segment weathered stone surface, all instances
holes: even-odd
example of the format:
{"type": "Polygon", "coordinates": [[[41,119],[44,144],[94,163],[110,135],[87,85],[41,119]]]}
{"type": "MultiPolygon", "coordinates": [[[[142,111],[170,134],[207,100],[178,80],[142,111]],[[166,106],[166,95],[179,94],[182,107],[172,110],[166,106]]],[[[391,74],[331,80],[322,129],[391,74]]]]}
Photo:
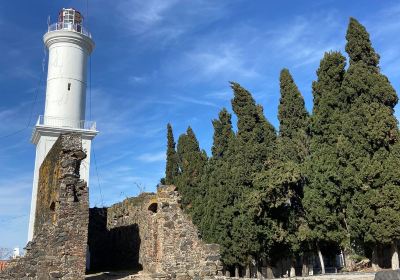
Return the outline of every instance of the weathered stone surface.
{"type": "Polygon", "coordinates": [[[397,270],[393,271],[385,271],[377,272],[375,276],[375,280],[399,280],[400,278],[400,270],[397,270]]]}
{"type": "Polygon", "coordinates": [[[26,253],[25,257],[11,261],[6,270],[0,274],[0,279],[52,279],[75,280],[84,279],[85,275],[87,232],[89,216],[88,209],[88,190],[85,182],[79,179],[79,170],[81,161],[86,157],[82,149],[82,141],[80,136],[76,134],[66,134],[60,136],[46,157],[40,168],[34,238],[26,247],[26,253]]]}
{"type": "Polygon", "coordinates": [[[145,272],[155,275],[153,279],[203,279],[200,277],[216,275],[221,268],[219,246],[215,244],[205,244],[199,237],[198,231],[191,221],[190,217],[180,209],[180,197],[174,186],[163,186],[158,188],[157,194],[149,193],[142,194],[138,197],[127,199],[106,209],[91,209],[91,219],[89,233],[89,245],[91,253],[91,263],[96,265],[95,269],[104,268],[104,263],[110,264],[111,259],[122,261],[129,259],[131,267],[128,267],[129,263],[125,263],[125,269],[141,269],[145,272]],[[92,224],[92,217],[103,221],[92,224]],[[126,257],[137,251],[137,258],[126,257]],[[104,244],[104,249],[99,250],[99,244],[104,244]],[[128,228],[135,228],[135,231],[129,231],[128,228]]]}

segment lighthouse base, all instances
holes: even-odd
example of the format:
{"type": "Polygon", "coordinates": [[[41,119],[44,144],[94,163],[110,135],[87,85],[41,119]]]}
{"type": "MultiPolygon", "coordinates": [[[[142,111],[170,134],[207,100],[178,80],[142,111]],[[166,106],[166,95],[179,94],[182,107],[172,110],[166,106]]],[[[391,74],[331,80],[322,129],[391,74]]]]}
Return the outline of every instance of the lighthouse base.
{"type": "Polygon", "coordinates": [[[67,133],[76,133],[81,135],[82,141],[82,147],[87,156],[82,162],[80,166],[80,178],[84,180],[89,187],[89,175],[91,148],[91,142],[98,132],[94,126],[90,129],[85,129],[66,127],[61,127],[49,126],[45,124],[41,124],[38,122],[33,131],[31,142],[36,145],[36,155],[34,171],[31,206],[28,233],[28,242],[32,240],[34,235],[35,217],[37,200],[38,190],[39,171],[42,164],[48,153],[60,135],[67,133]]]}

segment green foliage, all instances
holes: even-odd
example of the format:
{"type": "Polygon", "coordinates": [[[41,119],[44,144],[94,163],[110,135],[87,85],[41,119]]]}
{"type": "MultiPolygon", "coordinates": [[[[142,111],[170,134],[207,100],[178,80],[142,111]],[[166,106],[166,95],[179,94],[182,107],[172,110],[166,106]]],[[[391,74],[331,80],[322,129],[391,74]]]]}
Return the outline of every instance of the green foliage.
{"type": "Polygon", "coordinates": [[[324,56],[317,71],[317,81],[314,81],[312,85],[312,91],[314,99],[313,114],[311,118],[311,127],[312,143],[311,141],[312,150],[318,150],[318,145],[324,144],[333,145],[337,142],[337,138],[341,130],[341,111],[346,106],[345,102],[345,98],[341,97],[341,86],[345,72],[346,58],[339,52],[331,52],[323,54],[324,56]]]}
{"type": "Polygon", "coordinates": [[[340,244],[345,243],[348,235],[348,230],[345,225],[345,211],[348,201],[343,199],[345,193],[342,187],[343,170],[341,163],[342,158],[339,150],[343,111],[347,108],[341,93],[341,88],[345,71],[345,57],[338,52],[325,53],[320,63],[320,66],[317,72],[317,81],[313,81],[313,87],[314,105],[310,128],[311,136],[310,148],[311,152],[309,157],[306,162],[306,174],[308,182],[304,190],[304,196],[303,203],[306,213],[306,218],[309,229],[309,239],[319,244],[335,243],[340,244]]]}
{"type": "MultiPolygon", "coordinates": [[[[359,22],[351,18],[346,36],[347,42],[346,49],[350,58],[350,65],[345,75],[341,91],[346,95],[349,106],[348,110],[344,116],[343,129],[344,138],[349,144],[345,146],[348,157],[346,161],[348,172],[354,178],[350,181],[354,198],[349,206],[350,216],[350,224],[354,238],[359,239],[366,243],[390,243],[394,240],[400,238],[400,215],[398,203],[394,203],[394,199],[398,199],[400,194],[399,145],[399,132],[396,119],[394,115],[394,107],[397,103],[398,99],[397,95],[386,76],[382,75],[378,66],[379,60],[379,55],[375,53],[366,30],[359,22]]],[[[349,185],[346,190],[351,190],[349,185]]]]}
{"type": "Polygon", "coordinates": [[[261,196],[263,203],[261,224],[266,228],[274,229],[274,232],[268,231],[263,236],[263,240],[265,244],[264,251],[266,251],[270,259],[273,254],[279,254],[281,257],[298,254],[301,248],[305,246],[304,242],[307,238],[300,236],[300,230],[305,226],[304,213],[301,200],[303,195],[304,179],[302,172],[302,165],[308,153],[309,146],[308,135],[308,127],[309,117],[304,105],[304,101],[291,75],[287,69],[281,70],[280,83],[281,95],[278,113],[278,118],[280,122],[280,132],[277,141],[274,159],[257,175],[255,185],[261,192],[261,196]]]}
{"type": "Polygon", "coordinates": [[[183,207],[191,214],[205,241],[220,244],[223,262],[229,266],[248,264],[253,259],[265,259],[271,263],[281,258],[297,256],[317,247],[334,252],[340,247],[351,253],[366,245],[387,244],[400,239],[400,150],[399,131],[393,109],[398,101],[397,94],[386,77],[379,72],[379,56],[372,46],[366,29],[351,17],[346,37],[347,41],[346,50],[350,59],[349,67],[346,71],[346,58],[339,52],[329,52],[324,55],[317,71],[317,80],[312,83],[314,102],[312,117],[308,114],[302,97],[289,71],[283,68],[280,77],[280,90],[281,96],[278,110],[279,136],[263,114],[263,108],[255,102],[250,92],[237,83],[231,82],[233,93],[232,108],[237,118],[237,133],[232,130],[231,116],[224,107],[219,114],[219,118],[212,121],[214,129],[212,155],[209,160],[202,150],[191,128],[179,138],[176,152],[171,126],[168,125],[167,165],[165,183],[176,183],[182,196],[183,207]]]}
{"type": "Polygon", "coordinates": [[[175,148],[175,145],[172,127],[168,122],[167,129],[167,149],[166,170],[166,176],[164,180],[164,183],[168,185],[175,184],[175,180],[179,173],[178,159],[175,148]]]}
{"type": "Polygon", "coordinates": [[[346,46],[346,51],[350,58],[350,64],[357,62],[362,61],[368,66],[376,67],[379,62],[379,55],[377,54],[372,46],[369,35],[364,26],[362,26],[355,18],[350,18],[350,20],[346,36],[347,43],[346,46]]]}
{"type": "Polygon", "coordinates": [[[191,127],[188,127],[186,134],[181,135],[178,140],[177,151],[180,173],[176,180],[176,184],[182,196],[182,203],[185,208],[191,208],[196,199],[199,199],[204,196],[204,190],[201,189],[200,185],[200,181],[203,174],[204,168],[207,161],[207,157],[204,151],[201,152],[198,141],[191,127]]]}
{"type": "Polygon", "coordinates": [[[264,118],[262,107],[256,104],[250,93],[245,89],[236,83],[230,83],[234,93],[232,101],[232,107],[238,118],[238,127],[237,138],[231,166],[233,192],[238,194],[234,206],[235,216],[233,222],[233,230],[232,237],[236,252],[241,258],[241,264],[247,263],[251,258],[262,254],[264,251],[262,240],[270,237],[262,234],[265,230],[265,225],[262,221],[262,212],[263,202],[261,198],[262,191],[255,187],[255,179],[257,175],[273,159],[276,146],[276,132],[273,126],[264,118]]]}
{"type": "Polygon", "coordinates": [[[281,96],[279,105],[278,110],[278,118],[280,122],[279,134],[283,138],[291,139],[296,138],[299,131],[306,132],[308,125],[308,113],[305,108],[304,100],[301,95],[288,69],[282,69],[280,76],[280,90],[281,96]]]}
{"type": "Polygon", "coordinates": [[[234,133],[232,129],[231,116],[225,108],[220,111],[218,120],[213,120],[212,122],[214,129],[212,152],[213,159],[219,158],[223,158],[227,152],[231,141],[234,136],[234,133]]]}
{"type": "Polygon", "coordinates": [[[234,153],[235,141],[236,137],[232,129],[231,116],[224,107],[219,114],[219,118],[212,121],[214,129],[212,152],[213,155],[206,166],[205,173],[202,179],[201,188],[205,190],[205,196],[201,204],[196,204],[196,212],[193,216],[194,220],[198,224],[203,237],[208,242],[220,244],[222,257],[225,264],[232,265],[239,263],[239,258],[231,249],[234,245],[232,238],[232,233],[234,213],[234,203],[237,196],[232,179],[231,166],[234,153]]]}

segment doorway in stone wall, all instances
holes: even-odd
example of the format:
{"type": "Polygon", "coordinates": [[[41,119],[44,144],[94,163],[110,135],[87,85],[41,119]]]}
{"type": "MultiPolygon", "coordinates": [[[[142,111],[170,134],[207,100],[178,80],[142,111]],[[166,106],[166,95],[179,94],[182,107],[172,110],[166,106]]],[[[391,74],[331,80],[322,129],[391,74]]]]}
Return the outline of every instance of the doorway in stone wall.
{"type": "Polygon", "coordinates": [[[117,227],[110,230],[107,229],[107,208],[92,208],[90,210],[88,242],[90,258],[90,272],[103,271],[119,271],[123,270],[130,271],[139,271],[143,269],[139,261],[139,254],[141,242],[138,225],[134,224],[130,225],[117,227]]]}

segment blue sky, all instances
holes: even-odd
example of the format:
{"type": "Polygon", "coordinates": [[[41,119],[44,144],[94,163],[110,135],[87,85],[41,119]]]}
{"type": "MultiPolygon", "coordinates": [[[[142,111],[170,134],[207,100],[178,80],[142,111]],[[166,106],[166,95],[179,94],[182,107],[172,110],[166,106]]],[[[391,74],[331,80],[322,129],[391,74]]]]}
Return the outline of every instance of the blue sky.
{"type": "MultiPolygon", "coordinates": [[[[96,48],[92,56],[92,70],[91,95],[92,119],[97,122],[100,133],[94,142],[98,171],[98,178],[93,165],[91,171],[90,200],[92,206],[108,205],[137,194],[140,190],[153,191],[160,178],[164,176],[166,136],[166,123],[172,122],[176,139],[191,124],[203,149],[209,153],[212,142],[212,120],[225,105],[231,112],[229,81],[237,81],[252,92],[257,102],[263,105],[266,117],[278,128],[277,109],[279,97],[279,72],[284,67],[289,68],[305,99],[308,111],[312,110],[311,84],[323,52],[331,50],[344,50],[346,29],[350,15],[356,17],[369,31],[375,48],[381,56],[381,68],[397,90],[400,85],[400,35],[400,4],[396,1],[330,1],[196,0],[103,0],[89,1],[89,10],[86,1],[0,1],[0,8],[0,113],[0,247],[24,246],[26,242],[34,162],[35,148],[30,142],[32,127],[39,115],[43,114],[45,83],[40,84],[37,102],[33,102],[42,72],[43,47],[42,36],[47,27],[48,15],[54,20],[61,7],[75,7],[88,17],[87,24],[96,43],[96,48]],[[8,138],[1,137],[29,126],[20,133],[8,138]]],[[[87,119],[91,118],[87,109],[87,119]]]]}

